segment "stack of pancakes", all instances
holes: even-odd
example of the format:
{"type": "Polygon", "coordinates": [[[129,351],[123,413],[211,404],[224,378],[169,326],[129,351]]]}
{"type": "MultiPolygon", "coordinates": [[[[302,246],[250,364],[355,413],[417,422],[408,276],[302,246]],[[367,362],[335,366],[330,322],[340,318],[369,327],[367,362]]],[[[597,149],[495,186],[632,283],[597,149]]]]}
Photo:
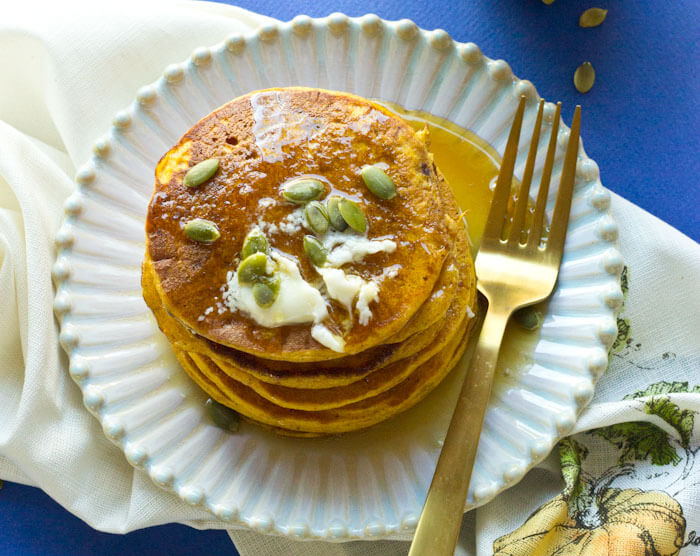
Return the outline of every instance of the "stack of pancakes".
{"type": "Polygon", "coordinates": [[[414,405],[440,382],[463,353],[475,306],[475,278],[466,235],[452,194],[426,147],[426,133],[416,133],[406,122],[376,103],[349,94],[302,88],[285,88],[257,92],[235,99],[199,121],[160,161],[146,223],[147,245],[142,278],[144,297],[185,371],[209,396],[252,420],[286,435],[318,435],[339,433],[368,427],[414,405]],[[290,324],[269,328],[226,304],[226,283],[239,262],[244,238],[254,227],[265,231],[272,250],[296,260],[303,280],[318,285],[319,275],[301,247],[309,224],[291,225],[290,215],[299,208],[281,198],[282,185],[297,177],[312,176],[326,183],[328,192],[353,199],[362,209],[369,225],[366,233],[342,232],[374,239],[391,239],[397,247],[346,262],[341,269],[379,284],[378,299],[368,305],[373,315],[363,326],[355,313],[326,296],[328,316],[323,324],[345,342],[341,352],[320,344],[311,335],[311,323],[290,324]],[[375,197],[359,177],[365,164],[380,164],[396,185],[396,197],[388,201],[375,197]],[[215,223],[221,236],[211,244],[192,241],[183,232],[184,224],[198,217],[215,223]],[[219,159],[219,171],[203,185],[193,188],[183,185],[185,173],[197,163],[212,158],[219,159]]]}

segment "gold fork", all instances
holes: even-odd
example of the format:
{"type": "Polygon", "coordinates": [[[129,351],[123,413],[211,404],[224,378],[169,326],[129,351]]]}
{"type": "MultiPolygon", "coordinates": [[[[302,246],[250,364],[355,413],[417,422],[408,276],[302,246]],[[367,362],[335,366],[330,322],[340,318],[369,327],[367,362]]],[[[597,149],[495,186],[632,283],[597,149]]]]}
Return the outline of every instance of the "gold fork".
{"type": "Polygon", "coordinates": [[[525,219],[543,115],[544,99],[540,102],[527,159],[509,231],[506,223],[507,211],[526,98],[522,97],[510,132],[480,248],[475,263],[478,290],[485,296],[488,306],[476,348],[453,414],[408,556],[442,556],[454,553],[486,408],[488,403],[499,351],[508,318],[516,309],[542,301],[551,295],[558,275],[566,234],[574,185],[580,130],[580,106],[576,107],[569,138],[553,215],[548,233],[544,239],[545,211],[557,142],[561,103],[557,105],[530,231],[526,230],[525,219]]]}

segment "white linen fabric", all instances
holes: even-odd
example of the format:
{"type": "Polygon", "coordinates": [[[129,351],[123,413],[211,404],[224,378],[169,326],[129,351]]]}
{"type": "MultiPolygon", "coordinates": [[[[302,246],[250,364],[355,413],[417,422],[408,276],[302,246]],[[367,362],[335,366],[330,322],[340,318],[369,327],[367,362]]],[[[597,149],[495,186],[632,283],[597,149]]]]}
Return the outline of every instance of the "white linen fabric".
{"type": "Polygon", "coordinates": [[[248,32],[268,19],[234,7],[204,2],[121,1],[117,2],[15,2],[3,7],[0,21],[0,109],[0,370],[0,477],[40,487],[62,505],[97,529],[117,533],[178,520],[199,527],[226,527],[205,510],[192,508],[175,496],[156,487],[145,473],[134,472],[119,449],[106,439],[98,422],[84,409],[80,392],[67,373],[67,359],[57,340],[58,328],[52,312],[51,269],[55,255],[52,239],[61,222],[63,201],[73,190],[74,169],[89,159],[93,142],[110,128],[113,115],[131,103],[138,88],[157,79],[169,63],[185,60],[196,47],[221,41],[232,32],[248,32]]]}
{"type": "MultiPolygon", "coordinates": [[[[80,391],[67,374],[67,360],[58,343],[58,327],[52,311],[53,292],[50,271],[54,257],[53,238],[62,218],[62,202],[72,191],[74,169],[89,158],[92,142],[109,128],[113,114],[131,102],[138,87],[156,80],[168,63],[185,59],[197,46],[213,44],[235,31],[248,31],[269,19],[234,7],[203,2],[122,2],[11,3],[0,19],[0,135],[0,424],[0,478],[40,487],[65,508],[101,531],[122,532],[169,522],[181,522],[199,528],[224,528],[228,525],[155,486],[147,475],[130,467],[120,450],[106,439],[97,421],[83,408],[80,391]]],[[[691,531],[700,531],[698,468],[693,471],[692,460],[700,442],[700,421],[692,423],[700,408],[700,367],[700,246],[644,211],[613,194],[612,215],[620,226],[620,247],[629,269],[630,289],[623,316],[631,326],[612,357],[610,369],[599,382],[592,405],[581,415],[572,444],[590,454],[581,465],[588,484],[617,466],[623,470],[612,478],[616,487],[667,490],[683,509],[685,524],[675,541],[693,546],[691,531]],[[635,448],[622,429],[608,427],[632,421],[647,421],[668,434],[668,449],[656,458],[635,448]],[[664,414],[650,410],[650,395],[663,395],[673,407],[664,414]],[[582,433],[608,426],[606,435],[582,433]],[[622,398],[637,393],[643,400],[622,398]]],[[[531,513],[565,488],[556,452],[515,487],[465,518],[458,554],[492,554],[496,539],[520,527],[531,513]]],[[[242,555],[406,555],[407,542],[302,543],[233,529],[229,533],[242,555]]]]}

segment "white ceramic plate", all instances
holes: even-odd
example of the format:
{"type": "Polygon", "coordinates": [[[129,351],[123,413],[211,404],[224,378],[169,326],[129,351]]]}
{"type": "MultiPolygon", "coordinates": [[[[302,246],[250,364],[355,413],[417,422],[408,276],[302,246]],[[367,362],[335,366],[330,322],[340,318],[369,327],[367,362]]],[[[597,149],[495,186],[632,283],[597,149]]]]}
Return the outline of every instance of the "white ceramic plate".
{"type": "MultiPolygon", "coordinates": [[[[238,434],[227,434],[209,423],[202,408],[206,397],[178,366],[141,296],[140,265],[144,250],[144,222],[157,161],[193,123],[227,101],[249,91],[274,86],[301,85],[349,91],[366,97],[382,99],[445,117],[481,136],[502,153],[519,95],[529,96],[524,130],[532,127],[538,95],[531,83],[514,78],[507,63],[485,58],[475,44],[457,44],[443,31],[424,32],[409,21],[387,22],[371,15],[356,19],[336,13],[325,19],[295,18],[291,23],[269,24],[250,36],[232,36],[214,48],[198,48],[187,62],[168,67],[160,80],[141,89],[132,105],[115,116],[113,128],[95,144],[95,156],[77,173],[78,190],[65,202],[66,218],[57,235],[58,254],[53,271],[57,286],[55,309],[61,320],[61,342],[70,356],[70,373],[83,390],[85,406],[101,421],[105,434],[123,449],[128,460],[192,505],[202,505],[224,520],[266,532],[301,538],[404,538],[414,529],[427,491],[456,394],[457,373],[453,373],[429,398],[412,410],[367,431],[321,440],[284,439],[245,423],[238,434]]],[[[497,388],[487,414],[467,506],[481,505],[518,480],[574,426],[578,412],[592,398],[595,380],[607,367],[607,351],[616,333],[615,311],[623,300],[618,281],[623,262],[615,246],[617,228],[608,213],[609,193],[600,185],[597,164],[587,158],[581,146],[570,226],[558,288],[552,299],[532,364],[506,387],[497,388]]],[[[562,125],[553,185],[557,182],[569,129],[562,125]]],[[[528,144],[524,139],[516,172],[520,176],[528,144]]],[[[553,105],[547,105],[547,125],[551,125],[553,105]]],[[[548,133],[543,133],[541,148],[545,150],[548,133]]]]}

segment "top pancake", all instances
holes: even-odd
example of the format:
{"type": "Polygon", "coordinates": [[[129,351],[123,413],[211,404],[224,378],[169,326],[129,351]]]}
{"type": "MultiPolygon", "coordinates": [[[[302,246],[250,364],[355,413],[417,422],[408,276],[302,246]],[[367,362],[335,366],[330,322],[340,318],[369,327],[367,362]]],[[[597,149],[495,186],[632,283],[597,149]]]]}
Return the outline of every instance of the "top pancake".
{"type": "Polygon", "coordinates": [[[435,166],[425,144],[424,136],[381,106],[354,95],[304,88],[263,90],[235,99],[196,123],[157,165],[155,190],[149,206],[146,225],[148,255],[153,264],[156,286],[166,309],[192,331],[216,343],[270,359],[313,361],[342,357],[378,345],[401,330],[431,293],[458,229],[456,205],[435,166]],[[345,310],[333,304],[326,325],[345,339],[345,353],[337,353],[319,344],[310,336],[311,323],[265,328],[240,312],[231,313],[222,303],[222,289],[229,271],[235,270],[245,235],[262,222],[272,248],[297,259],[303,279],[317,283],[318,276],[302,251],[304,229],[288,233],[281,224],[298,207],[283,200],[280,187],[292,178],[311,175],[324,182],[327,191],[354,199],[362,208],[368,220],[368,238],[392,239],[398,246],[393,253],[380,252],[343,267],[367,280],[379,277],[388,266],[399,265],[398,274],[381,279],[378,301],[371,304],[372,318],[364,327],[357,322],[345,332],[340,323],[348,318],[345,310]],[[393,200],[381,200],[368,191],[359,174],[364,164],[384,163],[396,185],[397,195],[393,200]],[[183,234],[183,225],[196,217],[215,222],[222,236],[212,244],[196,243],[183,234]],[[213,156],[220,160],[220,169],[212,179],[196,189],[184,187],[184,174],[194,165],[213,156]]]}

